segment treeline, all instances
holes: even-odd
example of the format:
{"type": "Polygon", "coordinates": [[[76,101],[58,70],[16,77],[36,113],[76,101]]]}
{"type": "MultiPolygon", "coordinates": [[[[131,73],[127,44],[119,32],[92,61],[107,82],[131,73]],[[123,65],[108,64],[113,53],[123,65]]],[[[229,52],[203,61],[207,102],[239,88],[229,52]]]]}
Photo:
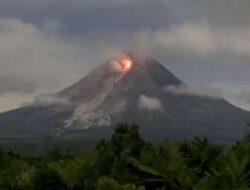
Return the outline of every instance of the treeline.
{"type": "Polygon", "coordinates": [[[144,141],[139,134],[139,129],[137,125],[130,125],[122,124],[117,127],[111,139],[99,142],[94,150],[83,154],[79,154],[71,155],[62,153],[59,149],[53,149],[42,156],[30,157],[12,153],[0,151],[0,190],[95,190],[158,190],[195,189],[200,190],[205,189],[209,190],[216,189],[250,189],[250,135],[241,141],[236,143],[230,147],[225,147],[219,144],[211,144],[205,139],[196,138],[188,142],[176,143],[168,141],[155,145],[144,141]]]}

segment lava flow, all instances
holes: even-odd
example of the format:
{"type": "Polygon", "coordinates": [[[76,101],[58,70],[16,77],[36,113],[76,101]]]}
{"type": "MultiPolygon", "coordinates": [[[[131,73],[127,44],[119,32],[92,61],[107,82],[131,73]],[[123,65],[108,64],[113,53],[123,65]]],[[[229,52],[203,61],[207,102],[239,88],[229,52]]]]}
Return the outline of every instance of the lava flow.
{"type": "Polygon", "coordinates": [[[116,77],[115,83],[119,82],[119,80],[120,80],[129,72],[133,65],[133,63],[131,59],[127,58],[123,58],[122,60],[118,62],[119,65],[122,70],[122,74],[117,78],[116,77]]]}

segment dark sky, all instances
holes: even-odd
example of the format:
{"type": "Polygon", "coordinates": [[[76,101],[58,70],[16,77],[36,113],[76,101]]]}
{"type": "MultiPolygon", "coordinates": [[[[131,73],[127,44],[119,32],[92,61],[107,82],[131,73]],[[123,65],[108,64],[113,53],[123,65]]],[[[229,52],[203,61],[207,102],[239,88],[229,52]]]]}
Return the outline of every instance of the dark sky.
{"type": "Polygon", "coordinates": [[[105,61],[108,57],[124,50],[134,51],[144,56],[153,57],[163,64],[177,76],[188,83],[199,86],[219,89],[220,93],[229,100],[239,106],[250,109],[250,74],[250,0],[141,0],[137,1],[131,0],[71,0],[8,0],[0,2],[0,111],[7,110],[32,99],[36,94],[54,92],[63,88],[73,83],[82,77],[92,69],[105,61]],[[10,87],[5,86],[11,77],[10,87]]]}

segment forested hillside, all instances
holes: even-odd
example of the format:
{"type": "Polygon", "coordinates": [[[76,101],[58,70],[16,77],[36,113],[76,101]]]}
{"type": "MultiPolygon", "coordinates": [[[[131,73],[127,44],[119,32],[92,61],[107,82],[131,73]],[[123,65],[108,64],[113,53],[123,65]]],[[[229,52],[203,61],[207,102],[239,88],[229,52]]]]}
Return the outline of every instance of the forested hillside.
{"type": "Polygon", "coordinates": [[[134,190],[195,189],[250,189],[250,135],[246,135],[246,138],[229,147],[226,147],[220,144],[211,144],[205,139],[196,138],[187,142],[172,142],[167,140],[160,144],[152,144],[144,141],[140,135],[138,125],[131,125],[121,124],[117,126],[113,135],[110,139],[103,140],[99,142],[94,150],[84,153],[66,154],[55,148],[52,149],[42,156],[27,156],[16,154],[12,152],[0,152],[0,190],[6,190],[72,190],[134,190]]]}

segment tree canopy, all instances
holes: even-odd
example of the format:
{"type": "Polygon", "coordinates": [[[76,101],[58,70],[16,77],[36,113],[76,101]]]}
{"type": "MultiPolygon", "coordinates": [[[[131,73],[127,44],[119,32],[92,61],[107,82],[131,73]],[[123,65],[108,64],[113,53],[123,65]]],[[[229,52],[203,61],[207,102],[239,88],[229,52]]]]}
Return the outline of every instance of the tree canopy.
{"type": "Polygon", "coordinates": [[[193,140],[182,142],[174,142],[167,140],[158,144],[154,144],[144,141],[139,132],[139,126],[135,125],[119,124],[115,129],[111,138],[101,140],[92,151],[82,153],[70,154],[66,154],[55,147],[42,156],[26,156],[0,150],[0,190],[48,190],[52,189],[65,190],[90,190],[94,189],[101,190],[165,190],[188,189],[192,190],[231,189],[250,189],[250,150],[249,135],[244,139],[229,147],[214,143],[210,143],[206,138],[194,138],[193,140]]]}

